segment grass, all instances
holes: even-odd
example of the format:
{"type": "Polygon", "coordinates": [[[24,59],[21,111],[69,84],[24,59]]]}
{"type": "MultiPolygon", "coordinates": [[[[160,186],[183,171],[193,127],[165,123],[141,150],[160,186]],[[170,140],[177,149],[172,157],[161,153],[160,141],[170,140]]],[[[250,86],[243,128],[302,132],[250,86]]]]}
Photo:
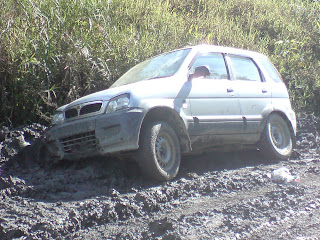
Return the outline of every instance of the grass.
{"type": "Polygon", "coordinates": [[[320,112],[320,78],[319,74],[320,60],[320,36],[319,16],[320,6],[319,1],[249,0],[220,1],[216,0],[74,0],[9,0],[0,2],[0,112],[1,124],[15,126],[31,122],[48,122],[56,107],[92,92],[107,88],[128,69],[137,63],[153,55],[184,46],[205,43],[237,47],[260,51],[268,55],[279,69],[289,89],[295,109],[320,112]]]}

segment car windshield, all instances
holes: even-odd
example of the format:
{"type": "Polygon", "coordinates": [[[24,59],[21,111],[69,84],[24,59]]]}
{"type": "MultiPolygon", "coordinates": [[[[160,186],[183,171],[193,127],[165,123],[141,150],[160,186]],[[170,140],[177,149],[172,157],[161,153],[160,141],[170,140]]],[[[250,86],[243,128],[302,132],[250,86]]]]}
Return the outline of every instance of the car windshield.
{"type": "Polygon", "coordinates": [[[177,72],[179,68],[191,49],[182,49],[184,50],[179,50],[160,55],[142,62],[132,68],[116,81],[111,87],[111,88],[129,84],[141,81],[150,79],[168,77],[173,75],[177,72]]]}

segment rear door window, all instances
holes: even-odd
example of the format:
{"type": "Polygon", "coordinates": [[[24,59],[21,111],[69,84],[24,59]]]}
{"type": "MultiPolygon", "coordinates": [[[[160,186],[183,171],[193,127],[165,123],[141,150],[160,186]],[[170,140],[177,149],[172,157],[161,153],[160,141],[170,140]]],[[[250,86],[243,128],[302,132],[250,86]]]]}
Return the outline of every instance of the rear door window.
{"type": "Polygon", "coordinates": [[[234,80],[256,81],[262,82],[261,81],[261,79],[260,72],[255,63],[249,58],[242,57],[238,56],[230,56],[229,55],[232,68],[232,71],[234,80]]]}

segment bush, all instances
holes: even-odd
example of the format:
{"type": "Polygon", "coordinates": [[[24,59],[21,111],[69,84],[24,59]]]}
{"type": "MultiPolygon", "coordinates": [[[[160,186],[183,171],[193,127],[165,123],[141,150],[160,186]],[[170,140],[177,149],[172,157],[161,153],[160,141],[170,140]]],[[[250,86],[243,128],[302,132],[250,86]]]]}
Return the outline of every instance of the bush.
{"type": "Polygon", "coordinates": [[[29,122],[48,122],[55,108],[79,97],[108,87],[129,68],[142,60],[159,53],[188,45],[205,43],[237,47],[260,51],[268,55],[279,69],[290,90],[295,110],[305,109],[320,112],[319,99],[320,80],[319,75],[320,52],[319,37],[320,32],[319,13],[319,1],[247,0],[222,1],[216,0],[66,0],[9,0],[0,2],[0,86],[1,92],[0,115],[2,124],[17,126],[29,122]]]}

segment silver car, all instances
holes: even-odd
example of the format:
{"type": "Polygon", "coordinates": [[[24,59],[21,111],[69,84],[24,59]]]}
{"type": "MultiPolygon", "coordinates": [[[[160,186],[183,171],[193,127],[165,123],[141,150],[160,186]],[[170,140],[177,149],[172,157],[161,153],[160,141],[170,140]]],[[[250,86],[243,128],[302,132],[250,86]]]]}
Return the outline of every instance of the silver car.
{"type": "Polygon", "coordinates": [[[232,150],[247,148],[258,148],[265,157],[271,159],[288,159],[292,153],[296,131],[296,118],[291,106],[287,89],[276,69],[265,55],[255,52],[225,47],[206,45],[200,45],[172,51],[149,59],[132,68],[120,78],[108,89],[83,97],[57,109],[52,121],[53,126],[46,134],[46,144],[51,157],[57,159],[77,159],[99,155],[120,155],[126,153],[134,156],[143,174],[147,177],[162,181],[171,180],[177,175],[180,164],[181,154],[219,149],[232,150]]]}

